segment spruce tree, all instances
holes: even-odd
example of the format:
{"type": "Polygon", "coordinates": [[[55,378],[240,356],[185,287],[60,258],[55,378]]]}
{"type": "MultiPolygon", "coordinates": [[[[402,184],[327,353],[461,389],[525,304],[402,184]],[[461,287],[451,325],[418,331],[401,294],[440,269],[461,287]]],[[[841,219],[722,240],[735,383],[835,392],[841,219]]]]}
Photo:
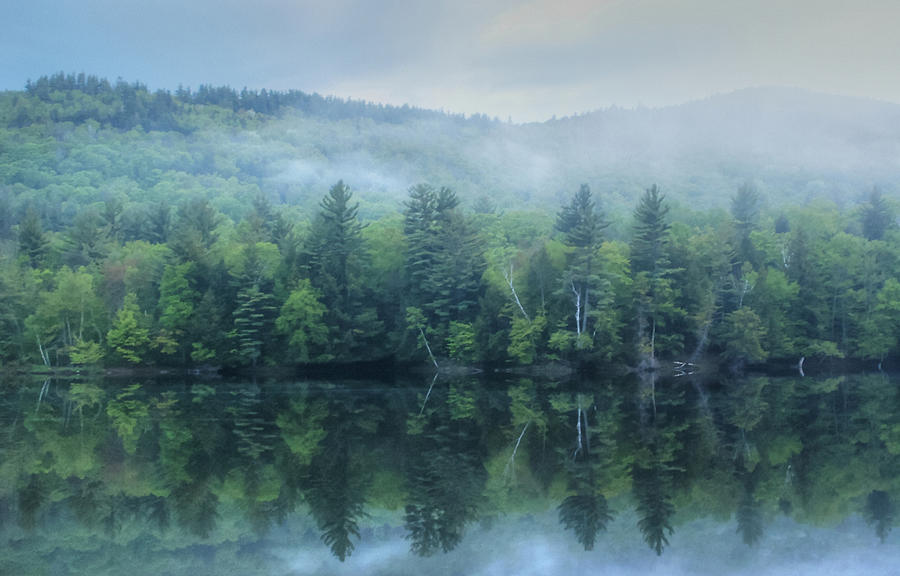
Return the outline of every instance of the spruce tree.
{"type": "Polygon", "coordinates": [[[326,320],[331,332],[331,341],[334,346],[333,354],[338,357],[357,357],[361,354],[371,356],[379,351],[375,343],[382,330],[382,326],[373,307],[367,304],[371,301],[364,281],[368,263],[368,259],[362,235],[363,226],[358,219],[358,203],[353,203],[351,189],[340,180],[330,190],[320,203],[320,211],[309,238],[307,249],[311,284],[322,294],[322,303],[327,309],[326,320]]]}
{"type": "Polygon", "coordinates": [[[894,215],[891,208],[882,195],[879,189],[874,188],[870,193],[862,211],[862,229],[864,237],[870,240],[879,240],[883,239],[886,232],[895,226],[894,219],[894,215]]]}
{"type": "Polygon", "coordinates": [[[602,231],[609,224],[603,220],[602,213],[593,200],[590,188],[587,184],[583,184],[567,206],[557,214],[556,228],[564,234],[566,245],[572,249],[569,255],[565,277],[566,286],[562,288],[562,293],[571,294],[575,302],[576,347],[580,349],[589,344],[589,320],[591,308],[592,289],[598,285],[599,279],[595,254],[603,239],[602,231]]]}
{"type": "Polygon", "coordinates": [[[446,187],[436,190],[428,184],[420,184],[410,188],[404,216],[404,233],[407,239],[406,263],[408,304],[420,310],[424,314],[425,325],[439,348],[448,336],[450,324],[454,322],[467,323],[474,320],[477,309],[480,279],[484,264],[475,233],[464,216],[458,209],[459,201],[455,193],[446,187]]]}
{"type": "Polygon", "coordinates": [[[634,214],[634,232],[631,251],[631,261],[637,295],[639,343],[643,354],[649,355],[652,363],[656,353],[657,341],[660,337],[672,347],[677,347],[679,335],[662,333],[660,329],[676,317],[681,316],[685,313],[676,306],[675,295],[670,278],[672,271],[668,251],[670,227],[667,218],[669,207],[664,203],[665,198],[657,186],[653,186],[645,191],[634,214]]]}

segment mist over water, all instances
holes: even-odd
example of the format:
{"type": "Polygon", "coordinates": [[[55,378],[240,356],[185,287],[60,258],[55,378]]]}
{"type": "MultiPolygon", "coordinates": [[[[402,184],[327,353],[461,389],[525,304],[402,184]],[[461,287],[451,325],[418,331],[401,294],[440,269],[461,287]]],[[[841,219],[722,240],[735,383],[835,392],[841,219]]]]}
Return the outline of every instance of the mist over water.
{"type": "Polygon", "coordinates": [[[697,520],[678,525],[669,550],[661,557],[649,554],[639,537],[634,513],[628,510],[614,521],[592,551],[584,551],[560,530],[555,513],[547,513],[535,516],[497,519],[489,528],[474,527],[455,551],[429,558],[409,557],[407,541],[401,538],[380,538],[364,535],[350,562],[341,563],[322,551],[281,549],[277,554],[285,564],[285,572],[299,576],[322,574],[339,576],[356,574],[389,575],[445,575],[498,576],[513,574],[525,576],[591,574],[622,576],[663,576],[718,575],[747,576],[765,574],[774,576],[889,575],[899,573],[900,547],[895,538],[882,543],[859,517],[852,517],[834,526],[820,527],[805,526],[785,518],[776,518],[767,526],[765,539],[756,547],[748,549],[736,532],[734,521],[697,520]]]}

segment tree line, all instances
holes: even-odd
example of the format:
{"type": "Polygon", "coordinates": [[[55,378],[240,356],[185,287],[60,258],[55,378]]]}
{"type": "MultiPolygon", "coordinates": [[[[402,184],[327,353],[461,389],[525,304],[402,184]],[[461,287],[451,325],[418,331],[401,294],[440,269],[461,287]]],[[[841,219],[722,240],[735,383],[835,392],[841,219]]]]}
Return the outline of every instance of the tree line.
{"type": "Polygon", "coordinates": [[[38,201],[6,229],[0,265],[0,357],[4,364],[83,365],[216,365],[235,367],[386,359],[523,365],[557,360],[654,366],[660,358],[692,363],[705,353],[717,354],[731,365],[818,356],[857,358],[880,362],[896,353],[900,331],[900,240],[891,203],[874,189],[860,205],[844,211],[824,201],[773,213],[750,184],[732,195],[730,211],[684,211],[674,216],[660,187],[648,187],[629,218],[605,215],[600,198],[585,184],[553,215],[541,212],[500,211],[484,198],[467,211],[451,189],[423,184],[411,186],[401,212],[363,222],[354,193],[342,180],[323,196],[315,213],[306,218],[258,193],[241,219],[231,219],[200,196],[173,207],[163,203],[144,208],[142,220],[124,220],[130,201],[117,198],[85,206],[63,229],[48,229],[38,201]]]}
{"type": "MultiPolygon", "coordinates": [[[[173,92],[161,89],[152,91],[142,82],[128,82],[120,78],[114,82],[92,74],[59,72],[27,81],[23,96],[15,98],[7,122],[10,128],[19,128],[43,122],[70,122],[81,124],[90,120],[120,130],[128,130],[139,127],[147,131],[153,130],[189,132],[195,128],[184,121],[184,108],[191,106],[212,106],[225,108],[233,112],[250,111],[258,114],[275,115],[286,108],[306,114],[331,120],[341,120],[365,118],[379,122],[394,123],[437,118],[466,119],[461,114],[457,116],[409,106],[394,106],[340,98],[295,90],[255,90],[200,84],[196,89],[180,86],[173,92]]],[[[472,116],[474,120],[487,123],[491,121],[485,116],[472,116]]]]}

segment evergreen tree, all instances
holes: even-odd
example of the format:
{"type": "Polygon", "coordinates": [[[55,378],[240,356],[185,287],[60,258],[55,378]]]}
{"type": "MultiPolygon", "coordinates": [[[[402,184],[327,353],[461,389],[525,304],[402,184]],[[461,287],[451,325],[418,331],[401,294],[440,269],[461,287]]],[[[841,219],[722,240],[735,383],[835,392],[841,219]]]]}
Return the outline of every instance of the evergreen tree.
{"type": "Polygon", "coordinates": [[[194,321],[193,315],[196,301],[199,295],[191,286],[191,279],[196,266],[191,261],[180,264],[171,264],[166,266],[160,283],[159,316],[158,325],[160,329],[156,341],[156,345],[164,355],[172,355],[181,350],[181,361],[187,360],[187,344],[183,335],[190,329],[194,321]]]}
{"type": "Polygon", "coordinates": [[[567,260],[567,269],[565,273],[565,284],[561,292],[573,295],[575,307],[576,348],[580,349],[591,346],[591,338],[589,330],[589,319],[591,315],[591,297],[597,298],[591,292],[599,283],[599,279],[595,253],[603,240],[602,231],[609,224],[603,220],[602,213],[593,200],[591,190],[587,184],[583,184],[567,206],[557,214],[556,229],[564,234],[565,243],[571,250],[567,260]]]}
{"type": "Polygon", "coordinates": [[[271,293],[271,281],[264,277],[256,243],[251,239],[243,248],[243,268],[239,276],[234,280],[237,290],[233,314],[234,322],[232,336],[235,342],[237,355],[241,362],[255,367],[262,354],[265,343],[270,339],[276,310],[271,293]]]}
{"type": "Polygon", "coordinates": [[[105,257],[108,248],[101,228],[102,224],[100,216],[94,210],[85,210],[78,213],[74,219],[65,236],[65,247],[64,259],[71,266],[82,266],[101,261],[105,257]]]}
{"type": "Polygon", "coordinates": [[[758,192],[753,185],[748,183],[741,186],[731,200],[731,213],[735,230],[734,248],[737,268],[739,269],[742,263],[746,261],[756,264],[755,260],[750,235],[758,226],[761,200],[758,192]]]}
{"type": "Polygon", "coordinates": [[[368,262],[362,235],[363,226],[358,219],[358,203],[352,203],[352,191],[340,180],[329,191],[320,204],[320,212],[311,232],[308,242],[310,281],[322,296],[322,303],[327,308],[326,321],[332,333],[333,354],[351,359],[354,355],[374,356],[378,351],[375,342],[381,331],[381,324],[378,320],[374,308],[368,305],[368,292],[364,281],[368,262]]]}
{"type": "Polygon", "coordinates": [[[672,349],[679,347],[681,335],[662,331],[666,326],[676,318],[683,315],[683,311],[676,306],[676,292],[672,286],[670,277],[672,273],[668,252],[670,226],[667,219],[669,209],[658,187],[655,185],[645,191],[634,213],[634,230],[631,253],[631,270],[635,277],[635,285],[638,302],[638,326],[639,342],[642,353],[648,355],[652,363],[655,358],[658,342],[667,348],[672,349]]]}
{"type": "MultiPolygon", "coordinates": [[[[218,238],[217,228],[222,218],[221,214],[205,199],[194,199],[181,206],[178,211],[178,218],[169,242],[170,248],[184,261],[203,263],[211,246],[218,238]]],[[[158,237],[165,232],[164,224],[165,222],[163,209],[159,208],[153,220],[154,228],[154,235],[158,237]]]]}
{"type": "Polygon", "coordinates": [[[870,193],[862,210],[862,226],[863,236],[869,240],[879,240],[883,239],[886,232],[896,226],[893,211],[882,195],[878,188],[874,188],[870,193]]]}
{"type": "Polygon", "coordinates": [[[49,241],[43,231],[40,218],[34,210],[29,207],[24,219],[20,222],[18,232],[19,250],[27,259],[32,268],[37,268],[42,263],[48,249],[49,241]]]}
{"type": "Polygon", "coordinates": [[[436,190],[425,183],[410,188],[404,216],[404,231],[407,241],[406,266],[409,303],[424,313],[425,326],[437,349],[443,347],[443,341],[448,337],[451,322],[469,323],[476,318],[481,273],[485,267],[476,237],[464,216],[458,210],[459,201],[454,192],[446,188],[436,190]]]}
{"type": "Polygon", "coordinates": [[[156,244],[161,244],[167,242],[171,223],[171,210],[169,205],[164,202],[163,201],[151,208],[147,216],[146,227],[146,237],[149,242],[156,244]]]}

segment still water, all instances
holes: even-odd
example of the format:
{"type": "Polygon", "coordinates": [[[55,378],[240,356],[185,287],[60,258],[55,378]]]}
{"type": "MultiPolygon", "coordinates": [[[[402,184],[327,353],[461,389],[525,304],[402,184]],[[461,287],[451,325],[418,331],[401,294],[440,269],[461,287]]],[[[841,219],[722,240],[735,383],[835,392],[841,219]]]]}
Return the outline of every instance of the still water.
{"type": "Polygon", "coordinates": [[[471,377],[397,377],[377,381],[61,379],[5,382],[0,389],[0,574],[292,574],[894,574],[900,547],[891,531],[900,494],[900,380],[877,374],[814,378],[682,376],[653,381],[629,375],[565,381],[471,377]]]}

